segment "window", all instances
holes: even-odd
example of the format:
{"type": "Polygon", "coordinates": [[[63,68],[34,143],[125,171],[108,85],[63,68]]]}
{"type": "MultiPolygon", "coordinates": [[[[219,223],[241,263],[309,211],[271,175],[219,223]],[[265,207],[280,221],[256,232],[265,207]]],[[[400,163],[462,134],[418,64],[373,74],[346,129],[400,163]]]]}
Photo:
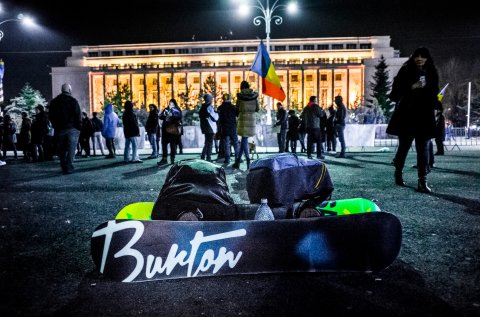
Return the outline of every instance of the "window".
{"type": "Polygon", "coordinates": [[[152,55],[158,55],[162,54],[162,50],[160,49],[155,49],[151,51],[152,53],[152,55]]]}
{"type": "Polygon", "coordinates": [[[318,46],[317,44],[317,49],[320,50],[329,50],[329,44],[319,44],[318,46]]]}
{"type": "Polygon", "coordinates": [[[332,49],[335,50],[343,49],[344,48],[343,44],[332,44],[332,49]]]}
{"type": "Polygon", "coordinates": [[[341,81],[342,79],[342,74],[335,74],[335,81],[341,81]]]}
{"type": "Polygon", "coordinates": [[[98,52],[89,52],[88,55],[90,57],[98,57],[98,55],[99,57],[98,52]]]}
{"type": "Polygon", "coordinates": [[[290,51],[299,51],[300,49],[300,45],[290,45],[289,48],[290,51]]]}
{"type": "Polygon", "coordinates": [[[147,50],[139,50],[138,53],[140,55],[149,55],[149,51],[147,50]]]}
{"type": "Polygon", "coordinates": [[[346,44],[346,48],[349,49],[356,49],[357,47],[357,45],[355,44],[346,44]]]}
{"type": "Polygon", "coordinates": [[[253,83],[254,81],[255,83],[255,77],[256,76],[253,75],[249,76],[249,82],[253,83]]]}
{"type": "Polygon", "coordinates": [[[314,50],[314,45],[305,45],[303,46],[304,50],[314,50]]]}
{"type": "Polygon", "coordinates": [[[193,80],[194,85],[195,84],[199,84],[200,82],[200,77],[194,77],[193,80]]]}
{"type": "Polygon", "coordinates": [[[323,81],[327,81],[327,74],[321,74],[320,76],[320,80],[323,81]]]}
{"type": "Polygon", "coordinates": [[[275,47],[275,51],[286,51],[286,46],[275,46],[274,49],[275,47]]]}
{"type": "Polygon", "coordinates": [[[182,77],[178,78],[178,84],[183,84],[183,86],[186,82],[186,78],[185,77],[182,77]]]}
{"type": "Polygon", "coordinates": [[[279,81],[282,82],[283,82],[284,78],[284,76],[282,75],[278,75],[279,81]]]}
{"type": "Polygon", "coordinates": [[[219,47],[219,52],[230,52],[230,47],[219,47]]]}
{"type": "Polygon", "coordinates": [[[298,75],[291,75],[291,81],[294,82],[298,82],[299,80],[298,79],[298,75]]]}
{"type": "Polygon", "coordinates": [[[153,78],[152,81],[152,85],[157,85],[158,81],[157,78],[153,78]]]}
{"type": "Polygon", "coordinates": [[[125,52],[127,56],[131,56],[136,55],[136,51],[134,50],[130,50],[125,52]]]}
{"type": "Polygon", "coordinates": [[[165,54],[175,54],[175,49],[165,49],[165,54]]]}
{"type": "Polygon", "coordinates": [[[286,64],[286,60],[284,59],[276,59],[274,63],[276,65],[286,64]]]}
{"type": "Polygon", "coordinates": [[[191,61],[191,67],[201,67],[202,63],[201,61],[191,61]]]}
{"type": "Polygon", "coordinates": [[[315,63],[315,59],[311,58],[307,58],[305,59],[304,60],[304,64],[313,64],[315,63]]]}
{"type": "Polygon", "coordinates": [[[192,53],[197,54],[201,53],[203,52],[202,48],[192,48],[192,53]]]}
{"type": "Polygon", "coordinates": [[[233,47],[233,52],[243,52],[244,50],[244,48],[242,47],[233,47]]]}
{"type": "Polygon", "coordinates": [[[169,68],[173,67],[173,64],[175,63],[171,62],[165,62],[164,65],[164,67],[169,68]]]}
{"type": "Polygon", "coordinates": [[[101,56],[106,57],[106,56],[110,56],[110,51],[102,51],[101,54],[101,56]]]}
{"type": "Polygon", "coordinates": [[[369,43],[361,43],[360,45],[360,49],[371,49],[372,47],[373,46],[369,43]]]}
{"type": "Polygon", "coordinates": [[[214,47],[206,47],[205,49],[205,53],[214,53],[216,52],[216,48],[214,47]]]}
{"type": "Polygon", "coordinates": [[[113,56],[123,56],[123,51],[113,51],[113,56]]]}
{"type": "Polygon", "coordinates": [[[139,81],[140,86],[141,85],[144,85],[145,83],[144,79],[142,77],[139,81]]]}
{"type": "Polygon", "coordinates": [[[306,75],[306,81],[308,82],[312,82],[313,80],[313,75],[306,75]]]}
{"type": "Polygon", "coordinates": [[[184,48],[182,49],[178,49],[178,53],[181,54],[187,54],[189,53],[189,49],[188,48],[184,48]]]}
{"type": "Polygon", "coordinates": [[[257,51],[257,47],[255,46],[250,46],[248,47],[247,48],[247,52],[252,52],[257,51]]]}
{"type": "Polygon", "coordinates": [[[235,76],[234,79],[234,83],[241,83],[242,79],[242,77],[240,76],[235,76]]]}

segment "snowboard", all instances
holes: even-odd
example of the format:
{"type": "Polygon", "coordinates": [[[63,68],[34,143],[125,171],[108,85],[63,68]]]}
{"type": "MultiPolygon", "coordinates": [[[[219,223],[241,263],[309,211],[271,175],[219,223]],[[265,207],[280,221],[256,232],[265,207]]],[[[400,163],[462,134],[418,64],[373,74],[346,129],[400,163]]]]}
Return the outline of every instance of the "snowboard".
{"type": "Polygon", "coordinates": [[[99,225],[94,231],[91,241],[91,254],[96,267],[105,277],[124,282],[138,282],[167,279],[243,274],[294,272],[378,272],[389,266],[398,256],[401,244],[402,230],[401,224],[397,217],[387,212],[380,211],[348,215],[267,221],[244,220],[234,221],[176,221],[154,220],[112,220],[99,225]]]}

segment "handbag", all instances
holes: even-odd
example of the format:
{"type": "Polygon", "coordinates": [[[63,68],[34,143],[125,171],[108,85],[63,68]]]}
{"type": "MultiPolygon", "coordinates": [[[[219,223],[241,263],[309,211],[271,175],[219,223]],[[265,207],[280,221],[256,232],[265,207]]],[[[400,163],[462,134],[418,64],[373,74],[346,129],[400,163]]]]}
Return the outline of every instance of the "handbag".
{"type": "Polygon", "coordinates": [[[181,135],[180,128],[177,124],[173,122],[174,123],[168,123],[166,126],[166,132],[173,135],[181,135]]]}

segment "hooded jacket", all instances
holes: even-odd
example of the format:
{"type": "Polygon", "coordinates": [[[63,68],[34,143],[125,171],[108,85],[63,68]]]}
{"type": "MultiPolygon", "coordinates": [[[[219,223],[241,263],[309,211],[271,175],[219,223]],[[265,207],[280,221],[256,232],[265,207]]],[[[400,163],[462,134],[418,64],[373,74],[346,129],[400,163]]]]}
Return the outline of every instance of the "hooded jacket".
{"type": "Polygon", "coordinates": [[[102,132],[102,136],[106,138],[115,138],[116,133],[116,129],[118,125],[119,121],[119,119],[117,115],[113,110],[113,105],[108,103],[104,110],[105,112],[103,125],[102,132]]]}
{"type": "Polygon", "coordinates": [[[247,88],[242,90],[241,92],[237,94],[237,104],[236,104],[239,113],[237,125],[237,134],[243,137],[252,137],[256,135],[256,113],[259,109],[258,104],[258,94],[251,89],[247,88]]]}

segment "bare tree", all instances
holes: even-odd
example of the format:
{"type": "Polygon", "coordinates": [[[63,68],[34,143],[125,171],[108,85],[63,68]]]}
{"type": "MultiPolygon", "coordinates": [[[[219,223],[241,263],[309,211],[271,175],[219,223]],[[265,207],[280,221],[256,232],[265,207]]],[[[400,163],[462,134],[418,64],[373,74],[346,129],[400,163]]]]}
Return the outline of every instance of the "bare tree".
{"type": "Polygon", "coordinates": [[[452,121],[455,126],[465,126],[466,124],[468,89],[468,82],[472,82],[472,96],[480,90],[480,60],[470,61],[464,61],[454,57],[438,67],[441,88],[448,83],[449,85],[444,96],[443,102],[444,112],[447,119],[452,121]]]}

